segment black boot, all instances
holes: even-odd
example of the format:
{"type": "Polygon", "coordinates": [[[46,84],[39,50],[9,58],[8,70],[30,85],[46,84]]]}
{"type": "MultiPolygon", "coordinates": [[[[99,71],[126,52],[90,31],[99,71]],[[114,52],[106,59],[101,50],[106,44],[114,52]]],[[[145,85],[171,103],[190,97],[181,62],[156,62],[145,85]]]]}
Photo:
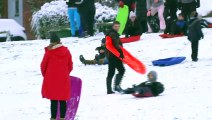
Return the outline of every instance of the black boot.
{"type": "Polygon", "coordinates": [[[120,85],[122,80],[122,78],[123,76],[119,74],[117,74],[115,80],[115,85],[114,90],[120,93],[123,93],[124,92],[120,85]]]}
{"type": "Polygon", "coordinates": [[[111,88],[112,84],[112,79],[108,78],[107,79],[107,84],[106,82],[107,86],[107,94],[113,94],[116,93],[112,91],[112,86],[111,88]]]}
{"type": "Polygon", "coordinates": [[[85,60],[83,56],[84,55],[80,55],[79,57],[80,61],[84,64],[85,60]]]}

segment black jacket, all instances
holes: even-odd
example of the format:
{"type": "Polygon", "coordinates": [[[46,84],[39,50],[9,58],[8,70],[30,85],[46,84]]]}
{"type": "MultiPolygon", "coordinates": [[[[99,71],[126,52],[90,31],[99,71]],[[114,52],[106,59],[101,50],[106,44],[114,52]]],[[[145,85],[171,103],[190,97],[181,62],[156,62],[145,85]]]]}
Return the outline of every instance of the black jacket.
{"type": "Polygon", "coordinates": [[[147,7],[146,0],[136,0],[136,15],[140,22],[141,21],[147,21],[147,7]]]}
{"type": "Polygon", "coordinates": [[[191,42],[200,40],[200,39],[204,37],[202,30],[201,31],[200,19],[196,18],[192,19],[191,19],[189,23],[188,30],[188,38],[191,42]]]}
{"type": "Polygon", "coordinates": [[[79,12],[90,11],[95,11],[95,0],[83,0],[83,1],[79,6],[78,8],[79,12]]]}
{"type": "Polygon", "coordinates": [[[126,27],[126,37],[133,36],[141,35],[142,33],[141,27],[140,23],[137,18],[136,18],[134,22],[133,23],[130,19],[126,27]]]}
{"type": "Polygon", "coordinates": [[[80,5],[83,0],[68,0],[70,1],[65,3],[69,6],[67,7],[78,7],[78,5],[80,5]]]}
{"type": "MultiPolygon", "coordinates": [[[[123,45],[120,39],[119,34],[118,32],[112,29],[112,30],[109,31],[107,35],[107,36],[111,37],[113,45],[118,51],[119,53],[123,55],[123,51],[121,50],[120,46],[124,46],[123,45]]],[[[112,53],[107,50],[107,54],[108,52],[107,57],[115,56],[112,54],[114,53],[112,53]]]]}

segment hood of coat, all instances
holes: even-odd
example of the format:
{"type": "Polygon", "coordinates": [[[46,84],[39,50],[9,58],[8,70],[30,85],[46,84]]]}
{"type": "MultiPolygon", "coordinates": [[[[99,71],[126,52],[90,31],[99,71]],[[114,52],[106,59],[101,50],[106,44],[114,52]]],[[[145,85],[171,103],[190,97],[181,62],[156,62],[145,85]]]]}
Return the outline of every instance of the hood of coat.
{"type": "Polygon", "coordinates": [[[51,43],[49,46],[45,48],[45,52],[47,52],[53,56],[61,57],[66,55],[67,53],[68,55],[68,48],[63,46],[62,44],[51,45],[51,43]]]}

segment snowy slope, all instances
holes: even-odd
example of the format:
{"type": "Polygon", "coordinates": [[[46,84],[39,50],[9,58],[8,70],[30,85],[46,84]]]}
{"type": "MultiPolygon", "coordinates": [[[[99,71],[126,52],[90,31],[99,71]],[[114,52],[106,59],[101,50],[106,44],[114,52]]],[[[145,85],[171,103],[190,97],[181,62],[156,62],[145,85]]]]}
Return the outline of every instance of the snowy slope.
{"type": "MultiPolygon", "coordinates": [[[[190,61],[190,45],[185,37],[173,39],[162,39],[156,34],[144,34],[141,41],[124,45],[129,51],[146,64],[148,71],[153,70],[158,71],[160,81],[165,84],[166,91],[159,97],[142,99],[137,99],[130,95],[122,95],[118,94],[110,95],[106,95],[106,91],[105,80],[107,72],[107,66],[83,66],[78,59],[79,55],[82,54],[87,58],[93,59],[96,52],[94,50],[100,43],[100,39],[104,36],[99,36],[85,39],[71,38],[63,39],[63,43],[69,47],[73,55],[74,67],[74,71],[70,74],[82,78],[83,82],[83,87],[82,96],[76,120],[212,120],[212,93],[212,51],[212,29],[204,29],[205,39],[200,42],[199,61],[197,64],[190,61]],[[187,60],[181,64],[168,67],[156,67],[152,66],[151,61],[156,59],[176,56],[182,48],[185,48],[178,56],[186,56],[187,60]]],[[[48,45],[49,41],[43,40],[37,40],[39,41],[14,42],[0,43],[0,101],[0,118],[7,120],[48,120],[50,115],[49,112],[49,101],[41,98],[40,90],[41,91],[42,78],[39,66],[44,52],[43,48],[48,45]]],[[[131,87],[133,84],[137,84],[146,80],[146,76],[141,75],[136,73],[128,67],[126,66],[126,73],[122,83],[123,88],[131,87]]]]}

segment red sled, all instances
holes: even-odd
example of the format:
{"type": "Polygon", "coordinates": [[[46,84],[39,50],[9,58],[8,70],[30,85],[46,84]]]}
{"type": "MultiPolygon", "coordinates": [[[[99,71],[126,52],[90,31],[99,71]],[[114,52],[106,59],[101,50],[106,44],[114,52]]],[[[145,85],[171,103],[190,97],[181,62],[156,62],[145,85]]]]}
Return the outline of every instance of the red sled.
{"type": "Polygon", "coordinates": [[[130,54],[127,50],[122,47],[121,48],[123,52],[124,56],[124,59],[119,58],[120,54],[115,48],[112,43],[112,39],[108,36],[106,36],[106,48],[111,52],[117,57],[130,67],[137,72],[141,74],[145,74],[146,72],[146,68],[144,64],[136,58],[130,54]]]}
{"type": "Polygon", "coordinates": [[[212,28],[212,24],[210,24],[209,23],[208,28],[212,28]]]}
{"type": "Polygon", "coordinates": [[[121,38],[121,42],[124,43],[129,43],[139,41],[141,36],[132,36],[128,38],[121,38]]]}
{"type": "Polygon", "coordinates": [[[182,34],[175,35],[167,34],[160,34],[159,36],[165,39],[166,38],[172,38],[185,36],[182,34]]]}

